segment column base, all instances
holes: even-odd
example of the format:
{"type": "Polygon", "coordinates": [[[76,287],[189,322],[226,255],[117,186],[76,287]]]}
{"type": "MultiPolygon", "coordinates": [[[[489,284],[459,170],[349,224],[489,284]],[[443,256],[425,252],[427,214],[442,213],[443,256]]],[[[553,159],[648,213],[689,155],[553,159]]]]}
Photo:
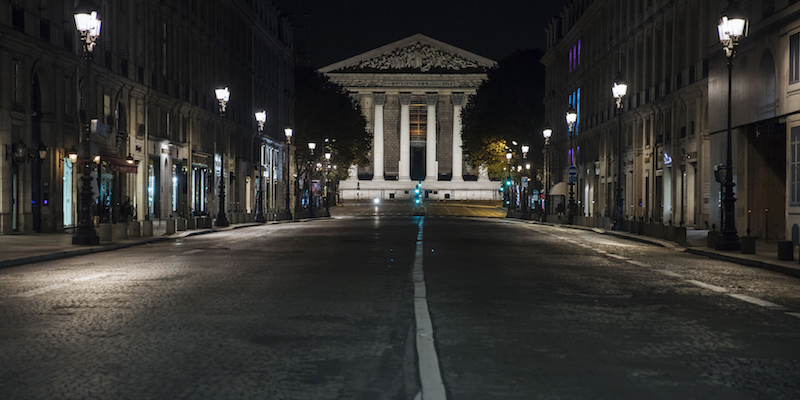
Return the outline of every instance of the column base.
{"type": "Polygon", "coordinates": [[[411,181],[411,180],[410,176],[400,176],[398,180],[399,181],[408,182],[406,181],[411,181]]]}
{"type": "Polygon", "coordinates": [[[453,177],[452,176],[451,181],[458,182],[462,182],[464,181],[463,176],[459,176],[457,177],[453,177]]]}
{"type": "Polygon", "coordinates": [[[381,182],[385,181],[385,178],[382,176],[374,176],[372,179],[372,181],[381,182]]]}
{"type": "Polygon", "coordinates": [[[434,181],[432,182],[438,181],[438,177],[432,176],[426,176],[424,180],[427,181],[434,181]]]}

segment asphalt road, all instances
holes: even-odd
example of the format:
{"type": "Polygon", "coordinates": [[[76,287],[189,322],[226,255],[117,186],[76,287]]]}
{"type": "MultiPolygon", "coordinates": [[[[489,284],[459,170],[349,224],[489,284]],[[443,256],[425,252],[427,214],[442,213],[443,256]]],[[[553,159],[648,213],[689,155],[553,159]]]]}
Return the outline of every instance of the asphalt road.
{"type": "Polygon", "coordinates": [[[800,399],[800,316],[800,281],[790,277],[589,232],[491,218],[445,217],[428,208],[424,216],[374,214],[374,205],[338,207],[332,219],[254,227],[56,261],[0,270],[0,399],[415,399],[431,377],[426,360],[434,359],[447,399],[800,399]],[[433,351],[419,350],[419,319],[427,313],[432,323],[433,351]]]}

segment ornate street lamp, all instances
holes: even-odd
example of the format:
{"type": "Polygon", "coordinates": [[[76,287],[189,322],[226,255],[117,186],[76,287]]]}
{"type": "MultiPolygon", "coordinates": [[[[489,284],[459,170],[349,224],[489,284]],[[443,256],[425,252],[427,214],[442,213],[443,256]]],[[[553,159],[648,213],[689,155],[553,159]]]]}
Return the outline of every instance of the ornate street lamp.
{"type": "Polygon", "coordinates": [[[311,156],[309,162],[307,173],[307,180],[306,178],[308,189],[308,206],[309,216],[312,217],[314,216],[313,193],[313,189],[311,180],[313,175],[314,159],[314,151],[316,147],[316,142],[309,142],[308,147],[311,156]]]}
{"type": "MultiPolygon", "coordinates": [[[[291,127],[286,127],[284,131],[286,138],[286,154],[285,161],[286,169],[285,167],[286,181],[286,209],[289,214],[289,219],[292,219],[293,209],[291,205],[291,201],[290,192],[292,186],[291,184],[292,178],[290,170],[291,162],[291,158],[294,152],[293,147],[291,143],[291,139],[293,135],[293,131],[291,127]]],[[[295,190],[295,195],[297,194],[295,190]]]]}
{"type": "MultiPolygon", "coordinates": [[[[577,112],[571,106],[566,113],[566,122],[568,126],[571,153],[570,156],[570,166],[575,168],[575,160],[576,152],[574,146],[574,130],[577,119],[577,112]]],[[[571,177],[569,178],[569,187],[570,187],[568,208],[567,213],[567,223],[572,225],[575,210],[574,187],[575,183],[571,177]]]]}
{"type": "Polygon", "coordinates": [[[255,210],[256,208],[255,222],[267,222],[263,211],[263,197],[264,193],[263,174],[262,170],[263,166],[261,158],[262,154],[262,144],[263,130],[267,119],[267,115],[266,111],[260,111],[255,113],[255,118],[258,124],[258,155],[257,166],[258,178],[257,182],[258,186],[256,194],[256,201],[255,210]]]}
{"type": "MultiPolygon", "coordinates": [[[[85,137],[83,141],[84,146],[82,183],[80,191],[78,215],[78,223],[72,240],[72,244],[93,245],[99,244],[99,237],[95,230],[92,215],[92,209],[93,197],[91,185],[92,178],[91,174],[92,170],[90,150],[90,120],[87,114],[85,137]]],[[[92,92],[89,82],[93,52],[101,27],[101,23],[96,12],[88,2],[84,1],[74,10],[74,17],[77,29],[80,33],[84,55],[86,60],[86,80],[87,96],[92,92]]],[[[69,158],[73,162],[77,162],[77,150],[73,161],[72,153],[69,158]]]]}
{"type": "Polygon", "coordinates": [[[723,214],[721,220],[721,235],[715,247],[718,250],[740,250],[741,243],[737,233],[735,221],[735,202],[732,161],[732,131],[731,124],[732,74],[733,60],[736,54],[736,47],[740,38],[747,35],[747,21],[743,13],[739,8],[737,1],[730,1],[719,20],[718,29],[719,38],[727,57],[728,77],[727,124],[726,169],[722,202],[723,208],[723,214]]]}
{"type": "Polygon", "coordinates": [[[505,181],[506,188],[505,192],[507,197],[506,202],[507,209],[510,213],[511,205],[511,168],[510,163],[513,156],[509,149],[509,152],[506,153],[507,165],[507,174],[508,174],[506,182],[505,181]]]}
{"type": "Polygon", "coordinates": [[[616,106],[618,117],[617,157],[617,162],[618,166],[617,177],[616,215],[615,222],[615,230],[623,230],[623,216],[623,166],[622,162],[623,158],[622,147],[622,122],[623,100],[627,92],[627,83],[623,76],[621,71],[619,71],[612,86],[612,94],[616,101],[616,106]]]}
{"type": "MultiPolygon", "coordinates": [[[[219,210],[215,224],[218,227],[226,227],[230,225],[226,217],[225,208],[226,197],[225,192],[224,155],[224,149],[219,153],[223,154],[219,186],[219,210]]],[[[220,107],[219,110],[220,116],[225,116],[226,112],[226,105],[230,98],[230,92],[228,87],[214,89],[220,107]]]]}
{"type": "Polygon", "coordinates": [[[68,150],[68,157],[70,161],[73,165],[77,163],[78,155],[78,153],[74,146],[68,150]]]}
{"type": "Polygon", "coordinates": [[[543,192],[544,198],[544,202],[543,213],[545,216],[548,214],[547,210],[549,206],[549,200],[547,196],[548,187],[549,183],[549,163],[548,165],[549,157],[549,144],[550,138],[552,134],[552,128],[547,126],[543,129],[542,133],[545,140],[545,158],[544,177],[545,179],[543,192]]]}
{"type": "MultiPolygon", "coordinates": [[[[523,200],[522,209],[522,215],[523,219],[529,219],[530,214],[529,207],[530,200],[529,199],[529,192],[528,188],[531,184],[529,176],[529,180],[527,183],[522,189],[522,196],[523,200]]],[[[527,155],[530,149],[530,146],[526,144],[521,146],[521,150],[523,154],[523,160],[527,160],[527,155]]],[[[521,173],[523,167],[520,165],[518,169],[521,173]]],[[[529,171],[529,164],[528,166],[528,173],[529,171]]],[[[520,176],[520,183],[522,179],[520,176]]]]}

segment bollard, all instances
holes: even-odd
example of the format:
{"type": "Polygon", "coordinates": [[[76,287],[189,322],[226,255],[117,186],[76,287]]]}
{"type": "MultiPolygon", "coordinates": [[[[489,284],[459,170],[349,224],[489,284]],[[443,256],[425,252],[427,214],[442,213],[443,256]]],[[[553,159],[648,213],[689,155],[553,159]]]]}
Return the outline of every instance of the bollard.
{"type": "Polygon", "coordinates": [[[792,241],[778,241],[778,252],[777,256],[778,260],[787,261],[793,261],[794,246],[792,241]]]}
{"type": "Polygon", "coordinates": [[[179,231],[186,231],[187,229],[187,219],[183,218],[179,218],[176,220],[177,224],[176,230],[179,231]]]}
{"type": "Polygon", "coordinates": [[[171,235],[175,233],[176,223],[176,219],[174,218],[168,218],[166,221],[166,230],[165,235],[171,235]]]}
{"type": "Polygon", "coordinates": [[[97,231],[98,235],[101,242],[108,242],[112,241],[112,228],[111,224],[106,223],[102,223],[98,225],[97,231]]]}
{"type": "Polygon", "coordinates": [[[141,236],[144,237],[152,237],[153,235],[153,221],[151,220],[143,220],[145,221],[140,221],[142,222],[141,231],[141,236]]]}
{"type": "Polygon", "coordinates": [[[718,242],[720,235],[720,233],[716,231],[710,231],[708,232],[707,241],[707,247],[713,249],[715,249],[716,243],[718,242]]]}
{"type": "Polygon", "coordinates": [[[740,238],[741,242],[741,254],[756,254],[756,236],[744,236],[740,238]]]}
{"type": "Polygon", "coordinates": [[[118,223],[112,225],[112,241],[125,240],[128,238],[128,223],[118,223]]]}
{"type": "Polygon", "coordinates": [[[683,246],[687,246],[688,242],[687,241],[686,227],[682,226],[680,226],[675,228],[675,237],[674,241],[678,243],[679,245],[683,246]]]}
{"type": "Polygon", "coordinates": [[[141,225],[139,221],[132,221],[128,222],[128,237],[131,238],[137,238],[141,236],[141,225]]]}
{"type": "Polygon", "coordinates": [[[196,229],[197,220],[196,217],[190,217],[192,218],[188,218],[186,222],[186,227],[189,231],[190,230],[196,229]]]}

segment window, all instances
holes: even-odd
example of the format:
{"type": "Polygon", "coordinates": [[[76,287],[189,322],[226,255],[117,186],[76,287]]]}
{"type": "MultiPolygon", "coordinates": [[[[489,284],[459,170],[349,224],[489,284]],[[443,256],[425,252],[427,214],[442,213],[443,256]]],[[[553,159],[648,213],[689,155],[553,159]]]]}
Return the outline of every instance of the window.
{"type": "Polygon", "coordinates": [[[791,171],[790,206],[800,206],[800,127],[793,127],[791,130],[791,171]]]}
{"type": "Polygon", "coordinates": [[[790,36],[789,51],[789,79],[790,83],[797,83],[800,79],[800,32],[790,36]]]}
{"type": "Polygon", "coordinates": [[[21,70],[20,61],[14,61],[12,67],[12,95],[14,103],[19,103],[21,95],[21,76],[20,78],[21,70]]]}
{"type": "Polygon", "coordinates": [[[421,141],[425,141],[427,136],[427,105],[425,96],[417,95],[413,95],[411,99],[410,108],[410,142],[421,141]]]}

